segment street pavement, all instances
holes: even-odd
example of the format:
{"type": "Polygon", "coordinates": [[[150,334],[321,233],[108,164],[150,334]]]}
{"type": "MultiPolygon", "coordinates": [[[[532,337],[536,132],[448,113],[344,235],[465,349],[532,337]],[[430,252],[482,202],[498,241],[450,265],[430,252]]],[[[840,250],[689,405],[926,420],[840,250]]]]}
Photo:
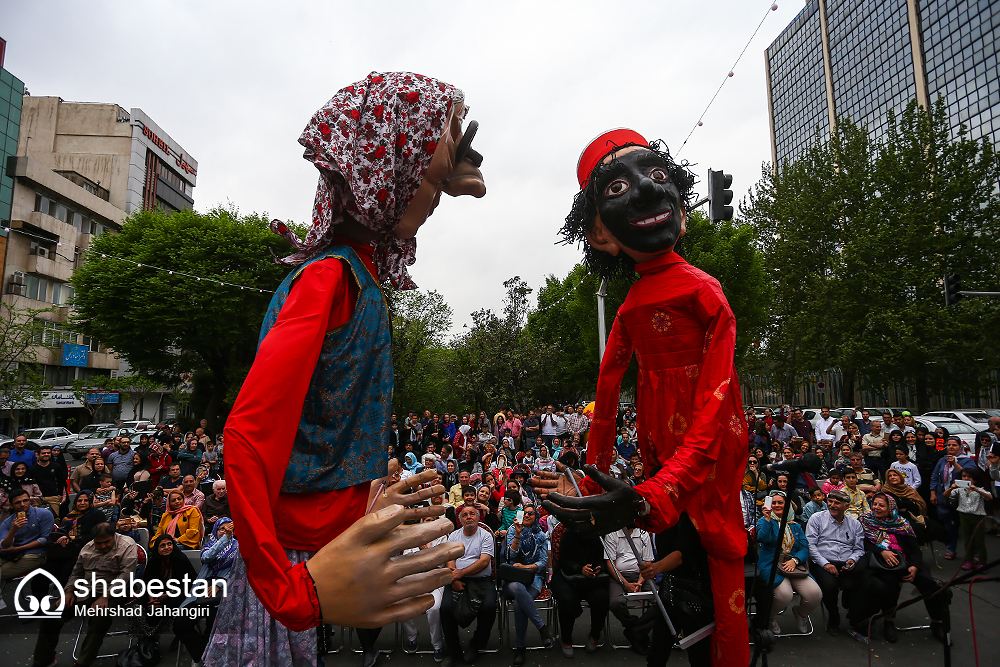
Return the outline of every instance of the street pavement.
{"type": "MultiPolygon", "coordinates": [[[[770,667],[866,667],[870,658],[872,666],[905,665],[916,667],[943,665],[943,646],[931,637],[929,630],[900,631],[898,644],[890,644],[877,637],[869,646],[856,641],[844,632],[835,638],[827,635],[822,615],[817,610],[812,617],[816,627],[812,636],[780,637],[768,660],[770,667]]],[[[1000,665],[1000,645],[995,634],[997,613],[1000,608],[1000,584],[993,582],[974,583],[972,601],[978,641],[978,664],[975,657],[968,585],[955,587],[951,608],[953,633],[952,664],[956,666],[1000,665]]],[[[574,662],[584,667],[611,665],[642,667],[646,660],[627,649],[614,649],[606,645],[591,656],[578,648],[573,662],[564,658],[558,649],[528,651],[527,666],[553,667],[574,662]]],[[[29,666],[38,630],[37,621],[26,624],[15,618],[0,618],[0,667],[29,666]]],[[[400,648],[392,628],[383,630],[377,646],[394,652],[379,657],[378,667],[437,667],[431,654],[405,654],[400,648]]],[[[68,667],[73,664],[70,653],[79,623],[74,621],[65,626],[59,647],[58,665],[68,667]]],[[[897,627],[926,625],[928,620],[921,602],[901,611],[897,619],[897,627]]],[[[360,655],[346,647],[326,658],[326,667],[360,667],[360,655]]],[[[476,662],[477,667],[502,667],[511,665],[513,650],[504,647],[499,653],[483,654],[476,662]]],[[[945,582],[957,571],[957,561],[943,561],[941,545],[936,545],[937,565],[931,564],[932,574],[945,582]]],[[[182,651],[179,660],[175,652],[167,652],[172,637],[165,634],[161,641],[164,666],[191,666],[191,657],[182,651]]],[[[102,653],[116,653],[127,645],[127,637],[106,639],[102,653]]],[[[430,650],[426,619],[416,621],[420,632],[419,650],[430,650]]],[[[611,616],[612,644],[625,644],[619,623],[611,616]]],[[[989,535],[986,546],[992,555],[1000,554],[1000,540],[989,535]]],[[[579,638],[589,625],[586,609],[583,618],[577,622],[576,633],[579,638]]],[[[683,652],[675,650],[670,657],[670,664],[687,664],[683,652]]],[[[793,631],[791,619],[786,611],[779,619],[783,630],[793,631]]],[[[341,646],[344,632],[337,627],[332,648],[341,646]]],[[[494,627],[490,649],[499,647],[498,623],[494,627]]],[[[529,625],[528,644],[538,640],[538,632],[529,625]]],[[[917,593],[908,584],[903,590],[901,600],[917,593]]],[[[105,658],[94,664],[109,667],[114,666],[114,658],[105,658]]],[[[12,587],[6,587],[4,598],[11,605],[12,587]]],[[[119,620],[112,630],[124,628],[124,621],[119,620]]],[[[463,630],[463,642],[472,634],[463,630]]],[[[514,618],[510,615],[511,637],[514,618]]],[[[930,559],[929,551],[925,548],[925,558],[930,559]]]]}

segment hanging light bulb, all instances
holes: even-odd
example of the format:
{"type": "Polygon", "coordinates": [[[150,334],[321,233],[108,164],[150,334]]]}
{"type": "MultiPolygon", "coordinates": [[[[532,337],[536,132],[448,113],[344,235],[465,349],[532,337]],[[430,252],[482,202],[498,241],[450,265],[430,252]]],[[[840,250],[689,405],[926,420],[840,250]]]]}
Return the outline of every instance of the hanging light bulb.
{"type": "Polygon", "coordinates": [[[775,3],[771,5],[771,11],[775,11],[778,9],[778,5],[775,3]]]}
{"type": "Polygon", "coordinates": [[[699,121],[698,124],[699,127],[703,126],[703,122],[701,121],[699,121]]]}
{"type": "Polygon", "coordinates": [[[137,263],[137,267],[142,267],[142,264],[141,263],[137,263]]]}
{"type": "Polygon", "coordinates": [[[728,77],[732,77],[734,76],[734,72],[732,71],[731,70],[728,74],[728,77]]]}
{"type": "Polygon", "coordinates": [[[173,275],[174,272],[171,270],[172,271],[168,271],[169,276],[170,275],[173,275]]]}

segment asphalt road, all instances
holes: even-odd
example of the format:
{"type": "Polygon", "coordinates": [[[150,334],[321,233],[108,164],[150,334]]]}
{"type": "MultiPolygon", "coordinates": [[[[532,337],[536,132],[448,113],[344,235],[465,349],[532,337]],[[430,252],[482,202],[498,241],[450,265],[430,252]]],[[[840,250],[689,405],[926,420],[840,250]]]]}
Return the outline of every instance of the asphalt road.
{"type": "MultiPolygon", "coordinates": [[[[833,638],[827,634],[822,616],[814,611],[815,632],[811,636],[780,637],[767,662],[773,667],[808,667],[812,665],[851,667],[864,667],[870,658],[874,666],[899,665],[921,666],[943,665],[943,646],[932,638],[928,630],[900,631],[898,644],[890,644],[877,637],[869,646],[858,642],[845,633],[833,638]]],[[[979,663],[975,658],[968,586],[956,587],[951,607],[953,631],[952,664],[956,666],[991,665],[1000,664],[1000,645],[995,636],[995,616],[1000,608],[1000,584],[992,581],[974,584],[972,603],[977,632],[979,663]]],[[[575,662],[585,666],[622,665],[642,667],[646,660],[627,649],[614,649],[607,645],[590,656],[579,648],[573,661],[565,659],[557,648],[528,652],[528,666],[543,665],[547,667],[575,662]]],[[[29,665],[37,636],[37,622],[25,624],[15,618],[0,618],[0,667],[29,665]]],[[[379,667],[433,667],[437,665],[430,654],[405,654],[394,640],[394,631],[385,628],[378,642],[379,648],[394,649],[391,654],[379,656],[379,667]]],[[[70,653],[77,628],[77,621],[65,626],[59,647],[58,664],[67,667],[73,664],[70,653]]],[[[901,611],[896,626],[926,625],[928,621],[922,604],[918,603],[901,611]]],[[[327,656],[326,667],[360,667],[360,656],[345,646],[339,653],[327,656]]],[[[514,653],[509,647],[497,653],[483,654],[475,664],[479,667],[510,666],[514,653]]],[[[942,580],[948,580],[957,570],[957,561],[948,562],[941,559],[942,549],[937,545],[938,566],[931,565],[934,576],[942,580]]],[[[125,647],[127,638],[115,637],[106,640],[103,652],[113,653],[125,647]]],[[[418,620],[420,650],[430,650],[426,621],[422,618],[418,620]]],[[[165,635],[161,642],[164,652],[162,666],[175,665],[177,654],[165,652],[172,637],[165,635]]],[[[612,643],[623,644],[624,639],[617,621],[612,617],[612,643]]],[[[987,537],[988,549],[995,556],[1000,553],[1000,539],[987,537]]],[[[687,664],[683,652],[674,650],[670,660],[671,664],[687,664]]],[[[779,617],[782,628],[792,631],[787,612],[779,617]]],[[[495,625],[490,649],[499,647],[499,630],[495,625]]],[[[191,657],[182,651],[179,664],[185,667],[191,664],[191,657]]],[[[341,646],[342,632],[338,627],[332,647],[341,646]]],[[[528,643],[538,639],[537,632],[529,626],[528,643]]],[[[114,658],[105,658],[94,664],[114,666],[114,658]]],[[[916,593],[912,586],[905,586],[902,595],[908,597],[916,593]]],[[[4,597],[11,604],[12,587],[7,587],[4,597]]],[[[578,620],[577,635],[581,633],[582,623],[578,620]]],[[[463,641],[471,634],[463,630],[463,641]]],[[[125,622],[117,620],[115,629],[125,622]]]]}

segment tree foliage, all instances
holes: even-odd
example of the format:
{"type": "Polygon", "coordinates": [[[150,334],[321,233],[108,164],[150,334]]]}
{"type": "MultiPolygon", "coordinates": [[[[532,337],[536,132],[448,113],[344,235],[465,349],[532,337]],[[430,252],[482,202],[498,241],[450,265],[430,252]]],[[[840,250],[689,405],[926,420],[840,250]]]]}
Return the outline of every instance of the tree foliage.
{"type": "Polygon", "coordinates": [[[188,210],[169,214],[158,211],[137,211],[125,220],[120,234],[103,234],[92,241],[87,262],[73,274],[75,329],[111,347],[140,374],[172,387],[181,372],[193,372],[204,379],[205,391],[196,395],[192,407],[218,429],[255,356],[261,322],[273,291],[287,272],[273,262],[273,255],[287,254],[291,248],[285,240],[270,232],[266,216],[253,215],[240,216],[235,208],[217,208],[203,214],[188,210]],[[244,286],[248,289],[211,283],[206,277],[244,286]],[[149,266],[165,268],[174,272],[151,270],[149,266]]]}
{"type": "Polygon", "coordinates": [[[44,391],[47,387],[38,359],[41,348],[40,343],[43,339],[43,322],[39,316],[47,311],[34,309],[16,308],[4,301],[0,301],[0,403],[11,419],[12,433],[16,434],[20,410],[36,407],[42,400],[44,391]]]}
{"type": "Polygon", "coordinates": [[[984,389],[989,371],[996,370],[1000,308],[996,301],[968,298],[951,310],[945,308],[941,283],[945,272],[961,273],[966,290],[997,290],[995,248],[1000,235],[1000,200],[995,191],[1000,178],[1000,160],[989,142],[969,140],[964,127],[951,138],[945,106],[940,101],[927,111],[912,101],[900,118],[891,117],[888,131],[881,141],[872,141],[866,130],[842,119],[829,141],[816,140],[799,161],[782,165],[778,175],[766,168],[744,212],[756,229],[764,253],[772,297],[772,318],[764,352],[775,381],[789,401],[792,390],[805,374],[839,366],[843,372],[845,401],[853,401],[855,387],[883,393],[891,385],[910,387],[920,410],[926,410],[930,394],[948,392],[974,397],[984,389]]]}

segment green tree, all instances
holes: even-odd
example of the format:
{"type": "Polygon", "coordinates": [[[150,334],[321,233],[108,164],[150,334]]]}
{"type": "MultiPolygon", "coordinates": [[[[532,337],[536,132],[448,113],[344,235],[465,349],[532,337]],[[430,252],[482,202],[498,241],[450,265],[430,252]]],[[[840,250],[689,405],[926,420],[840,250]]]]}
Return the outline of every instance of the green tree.
{"type": "MultiPolygon", "coordinates": [[[[90,414],[91,423],[98,421],[98,415],[105,405],[112,406],[107,400],[112,393],[119,391],[119,381],[103,374],[96,374],[83,378],[73,379],[72,390],[75,398],[82,403],[84,407],[90,414]]],[[[121,403],[116,406],[120,417],[121,403]]]]}
{"type": "Polygon", "coordinates": [[[919,411],[925,410],[932,392],[965,392],[970,399],[982,391],[989,371],[996,369],[997,302],[968,300],[951,313],[945,310],[939,282],[946,271],[961,271],[970,289],[996,289],[996,272],[992,249],[1000,235],[1000,206],[995,190],[1000,174],[997,155],[988,143],[969,140],[963,129],[952,139],[943,103],[925,111],[913,101],[899,120],[893,116],[883,141],[873,141],[867,131],[843,118],[827,142],[818,137],[797,161],[783,163],[777,174],[766,168],[742,213],[755,230],[766,259],[766,274],[771,296],[771,317],[764,337],[766,364],[787,403],[805,375],[838,366],[844,374],[844,402],[853,402],[856,387],[882,393],[892,385],[912,388],[919,411]]]}
{"type": "Polygon", "coordinates": [[[86,263],[73,275],[75,317],[72,325],[83,334],[94,336],[123,356],[136,372],[168,386],[175,385],[181,372],[190,371],[204,379],[205,390],[194,395],[193,410],[206,418],[213,429],[219,429],[255,355],[261,322],[273,291],[287,271],[273,262],[273,255],[287,254],[292,249],[285,240],[270,232],[266,215],[240,215],[235,208],[216,208],[203,214],[188,210],[170,214],[157,211],[137,211],[126,219],[120,234],[103,234],[92,241],[86,263]],[[225,281],[247,289],[215,283],[210,280],[225,281]],[[148,267],[157,267],[173,271],[157,271],[148,267]]]}
{"type": "Polygon", "coordinates": [[[44,340],[44,324],[40,317],[46,310],[16,308],[6,302],[0,301],[0,404],[10,417],[12,435],[17,433],[20,410],[33,408],[40,404],[44,390],[48,388],[38,361],[41,344],[44,340]]]}
{"type": "Polygon", "coordinates": [[[393,403],[397,412],[431,404],[445,406],[440,403],[443,397],[437,391],[445,389],[440,383],[451,370],[448,365],[452,360],[448,354],[442,354],[445,346],[445,337],[452,325],[452,310],[438,291],[394,290],[389,283],[384,283],[383,290],[386,295],[392,323],[392,350],[395,381],[393,403]],[[439,397],[431,403],[426,403],[431,397],[439,397]]]}
{"type": "Polygon", "coordinates": [[[145,398],[151,393],[161,388],[163,384],[152,379],[141,375],[136,374],[119,378],[118,383],[118,390],[123,396],[127,396],[133,402],[133,412],[132,419],[134,420],[143,418],[142,411],[145,398]]]}

